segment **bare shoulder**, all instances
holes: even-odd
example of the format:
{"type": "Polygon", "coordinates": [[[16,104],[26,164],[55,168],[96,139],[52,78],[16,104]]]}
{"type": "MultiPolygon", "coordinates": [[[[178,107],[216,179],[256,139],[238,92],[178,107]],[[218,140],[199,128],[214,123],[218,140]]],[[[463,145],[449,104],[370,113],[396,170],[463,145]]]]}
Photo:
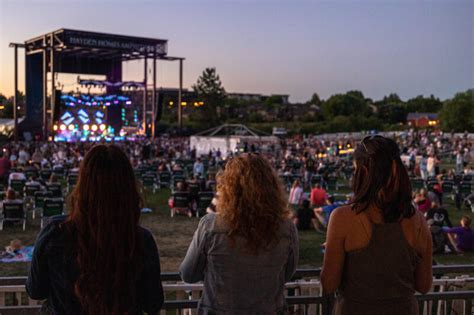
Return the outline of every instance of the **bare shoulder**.
{"type": "Polygon", "coordinates": [[[334,219],[340,221],[352,220],[355,216],[356,215],[351,206],[349,205],[345,205],[335,209],[331,214],[331,219],[334,219]]]}
{"type": "Polygon", "coordinates": [[[415,229],[418,229],[422,227],[426,224],[426,220],[423,214],[419,211],[415,211],[414,215],[409,218],[402,220],[402,225],[409,226],[415,229]]]}

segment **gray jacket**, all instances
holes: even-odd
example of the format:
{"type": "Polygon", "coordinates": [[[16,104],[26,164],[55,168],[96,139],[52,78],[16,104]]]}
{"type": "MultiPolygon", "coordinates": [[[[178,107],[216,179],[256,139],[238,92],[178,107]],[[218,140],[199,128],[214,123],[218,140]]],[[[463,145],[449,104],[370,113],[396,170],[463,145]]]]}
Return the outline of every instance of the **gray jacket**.
{"type": "Polygon", "coordinates": [[[298,260],[298,235],[294,224],[289,220],[282,222],[280,229],[280,238],[277,244],[256,254],[251,254],[245,251],[245,239],[237,237],[234,247],[230,245],[226,227],[221,223],[216,223],[216,214],[211,213],[202,218],[191,242],[185,258],[180,267],[180,271],[183,281],[190,283],[204,281],[204,290],[199,305],[199,314],[247,314],[285,314],[287,309],[284,294],[284,284],[291,279],[295,271],[298,260]]]}

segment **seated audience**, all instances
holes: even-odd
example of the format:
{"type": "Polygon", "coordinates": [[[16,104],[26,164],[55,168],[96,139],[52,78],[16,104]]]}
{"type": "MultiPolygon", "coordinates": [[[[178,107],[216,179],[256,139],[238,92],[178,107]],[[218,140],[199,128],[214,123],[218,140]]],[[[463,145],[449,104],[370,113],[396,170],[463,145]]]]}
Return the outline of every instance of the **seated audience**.
{"type": "Polygon", "coordinates": [[[311,191],[310,198],[312,207],[321,207],[325,205],[326,203],[327,197],[327,193],[325,189],[321,187],[321,186],[318,182],[311,191]]]}
{"type": "Polygon", "coordinates": [[[224,172],[218,178],[218,196],[217,213],[208,214],[201,219],[185,258],[180,267],[180,271],[183,281],[191,283],[204,281],[204,288],[198,308],[198,314],[284,314],[287,309],[283,286],[294,274],[298,260],[298,237],[296,228],[290,219],[290,214],[280,181],[268,162],[262,156],[254,154],[242,154],[229,161],[224,172]]]}
{"type": "Polygon", "coordinates": [[[345,204],[344,202],[335,202],[335,198],[331,195],[326,201],[326,205],[318,208],[313,209],[318,220],[323,226],[325,229],[328,225],[330,216],[333,211],[337,208],[345,204]]]}
{"type": "Polygon", "coordinates": [[[157,315],[163,302],[163,293],[160,274],[160,262],[157,248],[152,234],[139,225],[141,201],[132,167],[126,155],[117,146],[96,145],[87,153],[80,170],[79,180],[72,193],[71,202],[71,214],[67,217],[63,216],[53,217],[51,221],[40,233],[35,244],[26,290],[32,299],[45,300],[43,311],[49,314],[137,314],[147,313],[157,315]]]}
{"type": "Polygon", "coordinates": [[[294,217],[294,222],[299,230],[317,229],[317,225],[316,218],[315,214],[313,210],[310,206],[310,201],[306,199],[302,201],[302,205],[297,211],[295,218],[294,217]]]}
{"type": "Polygon", "coordinates": [[[463,215],[460,221],[460,227],[448,228],[443,229],[447,234],[450,241],[454,245],[458,252],[470,252],[474,250],[474,236],[473,231],[471,228],[471,219],[469,216],[463,215]]]}
{"type": "Polygon", "coordinates": [[[414,201],[417,206],[418,210],[419,211],[424,214],[428,212],[429,209],[430,211],[431,206],[431,202],[427,195],[427,191],[424,189],[420,189],[418,193],[416,193],[414,201]]]}

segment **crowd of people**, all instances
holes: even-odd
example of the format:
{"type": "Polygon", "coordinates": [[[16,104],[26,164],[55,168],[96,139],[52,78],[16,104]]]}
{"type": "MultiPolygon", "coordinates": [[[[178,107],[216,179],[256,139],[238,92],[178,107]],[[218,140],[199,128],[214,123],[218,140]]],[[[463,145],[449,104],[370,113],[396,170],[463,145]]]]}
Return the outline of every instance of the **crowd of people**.
{"type": "MultiPolygon", "coordinates": [[[[7,143],[0,154],[0,177],[6,190],[22,174],[28,181],[28,169],[65,169],[77,171],[80,179],[72,191],[70,215],[56,217],[41,231],[36,244],[26,290],[32,299],[47,299],[46,307],[60,313],[142,313],[156,314],[163,302],[158,251],[152,235],[138,224],[142,206],[137,185],[137,170],[146,169],[156,173],[157,178],[164,172],[183,172],[189,180],[177,183],[172,192],[191,192],[194,183],[201,190],[216,191],[215,197],[199,224],[180,269],[183,280],[187,282],[205,281],[199,308],[202,313],[263,314],[285,313],[286,308],[282,285],[293,276],[298,260],[298,229],[314,229],[326,235],[324,262],[321,278],[324,293],[331,294],[337,291],[336,314],[345,314],[349,308],[365,314],[381,314],[380,301],[390,297],[390,313],[418,314],[414,291],[425,293],[431,288],[432,253],[445,252],[446,247],[456,253],[474,250],[470,216],[461,217],[460,227],[454,227],[445,206],[447,182],[471,182],[473,142],[467,135],[457,136],[425,131],[399,134],[389,138],[373,135],[358,139],[347,135],[332,139],[316,137],[286,139],[263,150],[256,146],[244,146],[241,152],[222,152],[217,149],[199,157],[187,138],[161,138],[154,141],[123,142],[112,145],[84,143],[7,143]],[[341,178],[351,189],[340,201],[336,192],[341,178]],[[446,169],[441,162],[447,159],[455,161],[454,170],[446,169]],[[410,188],[419,177],[424,187],[413,192],[410,188]],[[250,288],[247,283],[254,283],[259,278],[258,285],[250,288]],[[379,275],[384,274],[384,283],[377,281],[379,275]]],[[[195,197],[184,214],[193,216],[195,197]]]]}

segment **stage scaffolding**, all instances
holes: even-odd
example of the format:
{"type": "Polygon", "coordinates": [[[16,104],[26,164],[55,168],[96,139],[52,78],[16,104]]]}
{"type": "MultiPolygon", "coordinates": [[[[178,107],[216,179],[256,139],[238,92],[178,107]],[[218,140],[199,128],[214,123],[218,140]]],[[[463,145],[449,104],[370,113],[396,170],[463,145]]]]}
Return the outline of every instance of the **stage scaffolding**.
{"type": "Polygon", "coordinates": [[[181,57],[167,56],[168,40],[129,36],[65,29],[60,29],[55,31],[39,36],[21,43],[11,43],[10,47],[14,48],[14,138],[18,139],[17,97],[18,91],[18,48],[24,48],[26,62],[25,67],[26,93],[26,125],[23,129],[28,130],[28,125],[32,126],[41,125],[43,139],[48,139],[53,127],[56,94],[55,73],[95,74],[106,75],[107,79],[117,82],[122,80],[122,63],[131,60],[144,60],[142,126],[146,135],[147,121],[151,115],[151,134],[154,138],[155,130],[157,103],[156,95],[157,89],[156,68],[157,60],[172,61],[179,61],[178,122],[181,129],[182,125],[182,103],[183,62],[185,58],[181,57]],[[148,81],[147,74],[149,60],[152,65],[152,105],[148,104],[147,97],[148,81]],[[51,73],[51,87],[48,107],[48,87],[47,72],[51,73]],[[41,87],[37,86],[38,82],[42,83],[41,87]],[[42,56],[42,60],[38,59],[38,55],[42,56]],[[41,111],[42,115],[37,115],[41,111]]]}

